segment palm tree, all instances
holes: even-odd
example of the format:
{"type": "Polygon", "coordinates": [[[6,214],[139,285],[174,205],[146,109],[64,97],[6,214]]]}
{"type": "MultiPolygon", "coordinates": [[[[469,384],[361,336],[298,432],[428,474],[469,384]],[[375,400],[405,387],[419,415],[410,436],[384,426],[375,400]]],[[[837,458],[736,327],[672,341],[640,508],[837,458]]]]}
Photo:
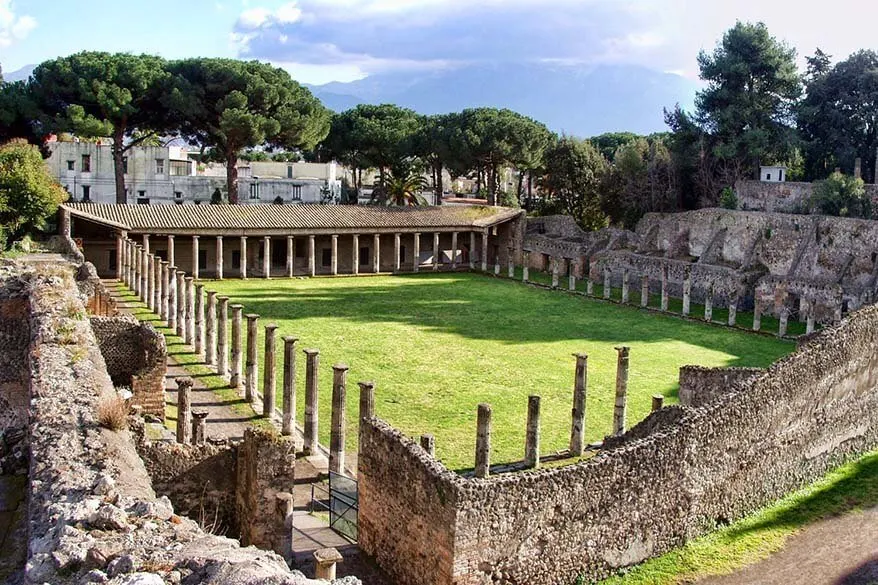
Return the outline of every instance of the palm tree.
{"type": "Polygon", "coordinates": [[[405,176],[391,176],[385,179],[384,184],[375,188],[372,194],[370,203],[374,204],[392,206],[420,206],[428,204],[427,200],[420,193],[429,187],[427,179],[422,175],[411,170],[405,176]]]}

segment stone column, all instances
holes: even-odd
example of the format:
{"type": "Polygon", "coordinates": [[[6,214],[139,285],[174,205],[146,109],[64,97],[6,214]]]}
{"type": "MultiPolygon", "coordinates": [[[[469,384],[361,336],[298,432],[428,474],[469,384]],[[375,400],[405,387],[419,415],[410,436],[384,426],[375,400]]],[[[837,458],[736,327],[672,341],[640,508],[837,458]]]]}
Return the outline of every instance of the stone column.
{"type": "Polygon", "coordinates": [[[256,394],[258,375],[258,320],[259,316],[256,314],[247,314],[247,349],[246,368],[245,391],[245,400],[252,404],[256,398],[256,394]]]}
{"type": "Polygon", "coordinates": [[[217,332],[216,328],[217,324],[217,295],[216,291],[207,291],[207,300],[205,322],[205,363],[212,366],[217,363],[217,332]]]}
{"type": "Polygon", "coordinates": [[[483,231],[482,236],[481,264],[481,272],[487,272],[488,262],[488,233],[483,231]]]}
{"type": "Polygon", "coordinates": [[[415,233],[413,239],[413,272],[418,272],[420,268],[420,233],[415,233]]]}
{"type": "Polygon", "coordinates": [[[331,237],[331,275],[338,275],[338,235],[333,234],[331,237]]]}
{"type": "Polygon", "coordinates": [[[655,412],[662,409],[663,405],[664,397],[661,395],[653,395],[652,398],[651,412],[655,412]]]}
{"type": "Polygon", "coordinates": [[[377,274],[380,272],[380,234],[375,234],[373,238],[373,251],[372,249],[373,272],[377,274]]]}
{"type": "Polygon", "coordinates": [[[761,302],[757,299],[754,304],[753,326],[752,327],[753,331],[760,331],[761,327],[761,321],[762,307],[761,302]]]}
{"type": "Polygon", "coordinates": [[[218,301],[216,318],[217,322],[217,350],[216,361],[218,374],[227,379],[229,375],[229,363],[228,359],[229,353],[229,349],[228,345],[229,339],[228,332],[229,322],[228,324],[229,317],[228,313],[229,307],[229,297],[225,296],[217,296],[218,301]]]}
{"type": "Polygon", "coordinates": [[[171,286],[169,275],[169,266],[167,261],[160,261],[161,279],[161,284],[160,315],[160,319],[167,324],[169,324],[170,290],[171,286]]]}
{"type": "Polygon", "coordinates": [[[178,411],[176,433],[177,442],[181,444],[187,444],[191,443],[191,390],[193,386],[193,382],[191,378],[187,377],[180,377],[175,379],[177,386],[177,407],[178,411]]]}
{"type": "Polygon", "coordinates": [[[243,306],[239,304],[229,305],[232,312],[231,327],[231,336],[232,340],[231,347],[230,386],[240,391],[243,387],[243,365],[242,326],[243,306]]]}
{"type": "Polygon", "coordinates": [[[132,283],[131,288],[135,295],[139,297],[140,289],[140,273],[141,265],[140,254],[141,248],[139,244],[133,244],[132,275],[132,283]]]}
{"type": "Polygon", "coordinates": [[[582,353],[573,355],[576,357],[576,367],[575,374],[571,432],[569,448],[571,457],[580,457],[584,450],[587,385],[587,354],[582,353]]]}
{"type": "Polygon", "coordinates": [[[622,276],[622,281],[621,302],[625,304],[629,304],[629,272],[627,268],[624,268],[622,276]]]}
{"type": "Polygon", "coordinates": [[[539,454],[540,450],[540,396],[530,395],[528,401],[525,453],[524,458],[525,466],[531,468],[538,468],[540,464],[539,454]]]}
{"type": "Polygon", "coordinates": [[[289,235],[291,236],[287,236],[287,257],[286,259],[287,275],[289,278],[293,278],[295,274],[295,240],[294,236],[289,235]]]}
{"type": "Polygon", "coordinates": [[[713,304],[714,290],[712,285],[710,285],[706,292],[704,308],[704,319],[707,323],[712,321],[713,304]]]}
{"type": "Polygon", "coordinates": [[[176,270],[176,288],[177,292],[176,307],[177,320],[176,325],[176,335],[182,339],[185,338],[186,320],[186,307],[187,303],[186,294],[185,272],[181,270],[176,270]]]}
{"type": "Polygon", "coordinates": [[[806,328],[806,335],[809,335],[813,333],[815,329],[815,301],[811,300],[807,305],[806,328]]]}
{"type": "Polygon", "coordinates": [[[204,341],[205,335],[205,316],[204,293],[204,286],[201,282],[195,285],[194,330],[194,349],[197,356],[204,358],[205,351],[205,345],[204,341]]]}
{"type": "Polygon", "coordinates": [[[611,271],[609,267],[604,268],[603,296],[604,299],[610,299],[612,292],[612,284],[611,271]]]}
{"type": "Polygon", "coordinates": [[[400,272],[401,268],[402,261],[400,257],[401,249],[401,234],[397,232],[394,235],[394,272],[400,272]]]}
{"type": "Polygon", "coordinates": [[[475,270],[476,246],[476,232],[470,232],[470,245],[469,266],[470,270],[475,270]]]}
{"type": "Polygon", "coordinates": [[[276,397],[276,375],[275,371],[276,361],[276,333],[278,326],[275,324],[269,324],[265,326],[263,382],[263,418],[271,419],[274,412],[276,397]]]}
{"type": "Polygon", "coordinates": [[[568,273],[568,288],[571,292],[576,290],[576,279],[574,265],[574,259],[572,258],[567,259],[568,273]]]}
{"type": "Polygon", "coordinates": [[[335,581],[337,572],[336,564],[343,561],[342,555],[334,548],[325,548],[314,551],[313,555],[315,559],[315,580],[335,581]]]}
{"type": "MultiPolygon", "coordinates": [[[[457,269],[459,261],[458,256],[459,251],[458,236],[458,232],[454,231],[456,232],[452,232],[452,269],[457,269]]],[[[514,272],[513,275],[510,275],[510,278],[514,277],[514,272]]]]}
{"type": "Polygon", "coordinates": [[[167,268],[168,294],[167,324],[169,329],[175,334],[177,330],[178,320],[178,303],[177,270],[175,266],[169,264],[167,268]]]}
{"type": "Polygon", "coordinates": [[[141,260],[141,298],[145,303],[147,299],[148,283],[148,257],[150,253],[150,234],[143,234],[143,244],[141,260]]]}
{"type": "Polygon", "coordinates": [[[283,373],[283,395],[282,400],[283,402],[282,435],[289,436],[293,434],[295,424],[296,402],[296,370],[295,351],[298,338],[291,336],[286,336],[283,338],[284,344],[283,373]]]}
{"type": "MultiPolygon", "coordinates": [[[[124,236],[122,232],[118,232],[116,235],[116,280],[122,281],[124,268],[124,236]]],[[[68,216],[69,218],[69,212],[67,212],[68,216]]]]}
{"type": "Polygon", "coordinates": [[[155,312],[154,300],[155,282],[154,275],[155,267],[154,255],[150,253],[146,255],[146,276],[145,297],[144,301],[146,306],[150,311],[155,312]]]}
{"type": "Polygon", "coordinates": [[[617,363],[616,389],[613,424],[613,435],[619,435],[625,432],[626,424],[626,404],[628,380],[629,362],[629,356],[630,348],[625,346],[615,348],[618,350],[617,363]]]}
{"type": "Polygon", "coordinates": [[[187,298],[186,315],[186,320],[185,343],[194,347],[195,339],[195,296],[194,277],[186,277],[186,294],[187,298]]]}
{"type": "Polygon", "coordinates": [[[432,267],[433,271],[439,271],[439,259],[440,235],[438,232],[434,232],[433,237],[433,260],[432,267]]]}
{"type": "Polygon", "coordinates": [[[359,272],[360,254],[359,247],[359,234],[352,234],[352,274],[358,276],[359,272]]]}
{"type": "Polygon", "coordinates": [[[309,235],[308,240],[308,274],[310,277],[314,277],[316,273],[315,248],[315,235],[309,235]]]}
{"type": "Polygon", "coordinates": [[[160,257],[154,255],[154,289],[153,293],[154,299],[154,307],[153,312],[160,316],[161,316],[163,294],[162,291],[162,264],[163,262],[160,257]]]}
{"type": "Polygon", "coordinates": [[[122,237],[122,271],[121,280],[123,284],[128,285],[128,241],[127,237],[122,237]]]}
{"type": "Polygon", "coordinates": [[[507,254],[507,277],[512,280],[515,276],[514,251],[513,247],[508,247],[507,254]]]}
{"type": "Polygon", "coordinates": [[[559,259],[555,257],[551,257],[550,261],[551,271],[551,288],[557,289],[559,285],[559,259]]]}
{"type": "Polygon", "coordinates": [[[425,450],[430,456],[435,458],[435,437],[431,434],[424,434],[420,436],[419,441],[421,448],[425,450]]]}
{"type": "Polygon", "coordinates": [[[779,317],[779,322],[778,337],[785,337],[787,333],[789,316],[789,311],[785,306],[781,310],[779,317]]]}
{"type": "Polygon", "coordinates": [[[175,261],[175,235],[167,235],[167,260],[170,266],[176,266],[175,261]]]}
{"type": "Polygon", "coordinates": [[[271,278],[271,240],[270,236],[265,236],[263,239],[263,278],[267,279],[271,278]]]}
{"type": "Polygon", "coordinates": [[[206,411],[199,411],[191,411],[192,419],[192,444],[197,445],[202,445],[206,443],[206,420],[210,414],[206,411]]]}
{"type": "Polygon", "coordinates": [[[62,208],[59,211],[59,224],[58,229],[59,235],[69,238],[71,237],[71,218],[70,211],[66,209],[62,208]]]}
{"type": "Polygon", "coordinates": [[[339,474],[344,474],[345,454],[344,450],[346,423],[346,382],[348,366],[341,364],[333,365],[333,384],[332,397],[331,420],[330,450],[329,471],[339,474]]]}
{"type": "Polygon", "coordinates": [[[522,279],[525,283],[529,282],[529,262],[530,252],[525,250],[522,252],[523,260],[522,258],[523,264],[523,274],[522,279]]]}
{"type": "Polygon", "coordinates": [[[667,265],[663,263],[661,271],[661,311],[668,311],[669,301],[668,281],[669,279],[669,270],[667,265]]]}
{"type": "Polygon", "coordinates": [[[192,239],[192,270],[191,274],[194,279],[199,279],[199,273],[200,266],[199,257],[199,236],[193,234],[192,239]]]}
{"type": "Polygon", "coordinates": [[[691,307],[691,273],[689,269],[687,269],[685,275],[683,285],[682,312],[682,316],[689,316],[691,307]]]}
{"type": "Polygon", "coordinates": [[[736,314],[737,310],[738,298],[736,297],[730,301],[728,308],[728,325],[732,327],[736,326],[736,314]]]}
{"type": "Polygon", "coordinates": [[[223,236],[216,236],[216,276],[217,280],[223,280],[224,276],[224,257],[223,240],[223,236]]]}
{"type": "Polygon", "coordinates": [[[303,351],[306,355],[306,378],[304,424],[304,450],[310,455],[316,454],[318,442],[318,384],[319,350],[315,349],[307,349],[303,351]]]}
{"type": "Polygon", "coordinates": [[[128,239],[126,243],[126,284],[128,287],[133,289],[134,275],[134,252],[135,248],[132,240],[128,239]]]}
{"type": "Polygon", "coordinates": [[[247,236],[240,236],[240,278],[245,281],[248,277],[248,264],[247,259],[248,255],[247,240],[247,236]]]}
{"type": "Polygon", "coordinates": [[[642,275],[641,280],[641,307],[648,307],[649,301],[649,279],[648,275],[642,275]]]}
{"type": "Polygon", "coordinates": [[[491,428],[491,420],[492,410],[489,404],[478,404],[476,448],[475,459],[475,478],[488,478],[490,467],[490,450],[491,428]]]}

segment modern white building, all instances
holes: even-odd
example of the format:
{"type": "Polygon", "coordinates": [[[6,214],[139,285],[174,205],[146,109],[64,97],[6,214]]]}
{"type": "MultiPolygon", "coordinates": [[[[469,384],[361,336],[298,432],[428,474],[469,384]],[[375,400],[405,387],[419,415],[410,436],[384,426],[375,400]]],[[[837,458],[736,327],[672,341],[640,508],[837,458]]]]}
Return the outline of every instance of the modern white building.
{"type": "MultiPolygon", "coordinates": [[[[182,147],[135,147],[129,150],[124,161],[127,200],[129,204],[208,204],[217,191],[225,198],[227,190],[225,168],[221,165],[199,166],[182,147]]],[[[341,194],[341,183],[336,177],[336,162],[318,165],[306,163],[249,163],[241,161],[239,165],[239,203],[324,203],[338,201],[341,194]]],[[[77,202],[115,203],[115,178],[111,144],[76,142],[54,142],[49,144],[51,155],[47,161],[51,172],[71,195],[71,200],[77,202]]]]}
{"type": "Polygon", "coordinates": [[[763,182],[785,182],[787,174],[787,167],[783,166],[760,166],[760,180],[763,182]]]}

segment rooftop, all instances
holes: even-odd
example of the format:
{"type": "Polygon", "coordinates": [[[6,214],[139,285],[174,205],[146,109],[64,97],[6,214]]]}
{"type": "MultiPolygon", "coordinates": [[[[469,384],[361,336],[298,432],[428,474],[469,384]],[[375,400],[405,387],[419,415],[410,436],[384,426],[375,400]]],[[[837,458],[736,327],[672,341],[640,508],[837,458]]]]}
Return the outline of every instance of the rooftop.
{"type": "Polygon", "coordinates": [[[518,218],[524,213],[520,210],[498,207],[474,206],[396,207],[343,205],[296,204],[288,205],[261,204],[245,205],[127,205],[84,203],[67,203],[61,207],[70,211],[71,216],[135,233],[174,233],[215,235],[245,233],[249,235],[264,234],[317,234],[373,232],[415,232],[420,230],[453,231],[482,231],[498,224],[518,218]]]}

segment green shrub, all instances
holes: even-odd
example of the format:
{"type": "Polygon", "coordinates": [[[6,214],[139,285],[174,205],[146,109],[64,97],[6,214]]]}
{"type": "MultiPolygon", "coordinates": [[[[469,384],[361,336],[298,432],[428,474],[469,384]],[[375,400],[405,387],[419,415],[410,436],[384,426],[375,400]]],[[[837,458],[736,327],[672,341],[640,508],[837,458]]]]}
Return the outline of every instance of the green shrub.
{"type": "Polygon", "coordinates": [[[861,179],[846,175],[835,171],[830,177],[823,181],[816,183],[810,203],[812,209],[816,209],[821,213],[828,215],[846,217],[856,217],[868,219],[872,218],[872,202],[866,194],[864,183],[861,179]]]}
{"type": "Polygon", "coordinates": [[[722,190],[719,203],[722,208],[732,210],[737,210],[739,204],[738,199],[732,187],[727,186],[722,190]]]}

